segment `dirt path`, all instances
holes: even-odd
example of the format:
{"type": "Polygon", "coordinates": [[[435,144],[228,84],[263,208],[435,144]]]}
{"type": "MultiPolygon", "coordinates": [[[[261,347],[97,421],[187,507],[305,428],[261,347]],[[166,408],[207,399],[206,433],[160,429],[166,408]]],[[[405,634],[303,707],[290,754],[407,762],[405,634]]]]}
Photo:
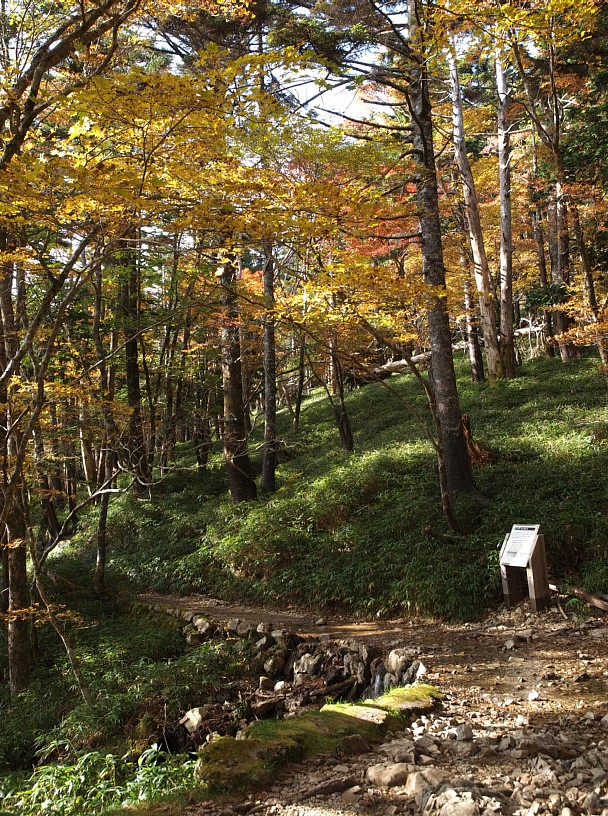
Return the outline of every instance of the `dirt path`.
{"type": "Polygon", "coordinates": [[[282,775],[273,790],[224,804],[210,803],[188,809],[187,816],[254,813],[269,816],[353,816],[360,813],[385,814],[439,814],[443,816],[488,816],[494,814],[570,816],[608,813],[608,619],[593,615],[585,620],[564,619],[556,608],[535,616],[524,606],[491,614],[481,622],[462,625],[401,620],[360,622],[337,617],[319,620],[318,615],[288,609],[274,612],[225,604],[208,598],[171,599],[170,604],[226,621],[236,617],[253,622],[267,621],[299,633],[327,633],[336,638],[356,638],[381,645],[386,651],[398,647],[415,648],[428,671],[427,678],[447,695],[441,708],[402,733],[391,735],[381,747],[352,757],[319,757],[282,775]],[[406,777],[395,776],[388,785],[385,776],[398,764],[406,777]],[[384,777],[372,771],[377,765],[385,769],[384,777]]]}

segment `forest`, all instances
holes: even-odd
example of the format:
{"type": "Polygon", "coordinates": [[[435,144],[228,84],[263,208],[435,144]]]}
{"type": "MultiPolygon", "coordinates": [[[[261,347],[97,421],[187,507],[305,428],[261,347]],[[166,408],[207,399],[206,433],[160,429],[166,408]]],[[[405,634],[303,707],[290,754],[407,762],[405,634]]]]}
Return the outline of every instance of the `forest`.
{"type": "MultiPolygon", "coordinates": [[[[286,604],[365,617],[394,614],[471,621],[501,601],[498,546],[514,522],[542,524],[552,580],[608,593],[606,461],[608,433],[608,8],[602,0],[390,1],[199,0],[4,0],[0,6],[0,646],[0,781],[7,813],[94,814],[146,796],[141,761],[152,742],[132,737],[146,716],[153,722],[188,709],[194,683],[212,686],[227,665],[237,676],[247,662],[223,643],[194,658],[173,629],[160,627],[131,605],[137,593],[198,594],[280,608],[286,604]],[[132,746],[120,793],[44,811],[59,769],[86,778],[85,757],[125,756],[125,740],[132,746]]],[[[167,759],[148,767],[161,794],[185,786],[191,766],[167,759]]]]}

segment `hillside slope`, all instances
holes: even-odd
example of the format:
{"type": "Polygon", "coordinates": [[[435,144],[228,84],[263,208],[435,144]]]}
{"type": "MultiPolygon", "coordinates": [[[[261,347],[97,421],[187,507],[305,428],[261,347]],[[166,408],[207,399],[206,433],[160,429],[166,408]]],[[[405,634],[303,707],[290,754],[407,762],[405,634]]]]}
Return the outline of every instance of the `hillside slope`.
{"type": "MultiPolygon", "coordinates": [[[[286,410],[281,415],[281,436],[292,458],[280,467],[278,492],[257,501],[233,506],[228,498],[220,452],[216,452],[207,472],[197,474],[185,449],[176,471],[159,484],[149,504],[125,496],[113,504],[110,520],[110,582],[137,590],[203,594],[280,605],[287,600],[316,607],[333,606],[364,614],[394,610],[470,619],[500,598],[497,560],[499,544],[513,523],[540,523],[546,540],[551,573],[557,580],[567,576],[595,591],[608,591],[608,569],[605,550],[608,539],[608,494],[604,483],[608,456],[606,396],[594,359],[583,359],[566,366],[553,359],[527,362],[518,378],[493,387],[471,384],[464,369],[460,381],[462,409],[468,413],[475,438],[493,454],[489,462],[475,466],[476,483],[491,502],[487,507],[464,500],[456,511],[466,534],[452,537],[441,515],[435,458],[418,422],[404,409],[404,401],[424,411],[424,403],[411,376],[392,377],[389,392],[380,382],[352,391],[347,401],[355,436],[355,452],[349,456],[340,447],[330,407],[320,392],[305,401],[299,434],[293,434],[286,410]]],[[[82,547],[80,557],[90,561],[93,554],[82,547]]],[[[65,565],[75,555],[65,551],[61,557],[65,565]]],[[[252,447],[260,440],[257,428],[252,447]]]]}

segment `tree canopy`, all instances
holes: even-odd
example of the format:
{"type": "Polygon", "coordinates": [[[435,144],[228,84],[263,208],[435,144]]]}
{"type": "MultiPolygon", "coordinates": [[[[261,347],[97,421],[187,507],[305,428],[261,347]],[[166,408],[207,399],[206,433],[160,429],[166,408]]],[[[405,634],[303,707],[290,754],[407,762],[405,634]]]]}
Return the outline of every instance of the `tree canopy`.
{"type": "Polygon", "coordinates": [[[0,409],[3,579],[2,610],[7,622],[11,691],[27,687],[32,659],[30,624],[42,608],[62,637],[68,637],[44,590],[45,559],[76,526],[85,508],[98,507],[96,590],[105,592],[106,522],[110,498],[125,489],[142,498],[171,470],[179,443],[192,443],[202,471],[215,440],[222,443],[233,502],[251,501],[259,494],[248,441],[258,415],[264,423],[262,493],[273,493],[281,444],[276,428],[276,410],[284,404],[297,427],[304,393],[322,384],[332,405],[341,446],[351,452],[356,443],[344,396],[350,384],[383,379],[391,370],[408,369],[420,384],[422,404],[406,404],[438,458],[439,504],[453,533],[461,530],[456,506],[463,495],[485,503],[474,482],[456,384],[452,348],[462,342],[469,350],[473,379],[488,377],[493,384],[515,376],[518,361],[530,348],[568,360],[593,345],[608,382],[606,94],[606,4],[563,1],[519,3],[335,2],[175,3],[164,0],[105,0],[101,2],[3,3],[0,12],[0,409]],[[334,114],[328,119],[322,98],[331,91],[334,114]],[[38,587],[29,592],[28,562],[38,587]]]}

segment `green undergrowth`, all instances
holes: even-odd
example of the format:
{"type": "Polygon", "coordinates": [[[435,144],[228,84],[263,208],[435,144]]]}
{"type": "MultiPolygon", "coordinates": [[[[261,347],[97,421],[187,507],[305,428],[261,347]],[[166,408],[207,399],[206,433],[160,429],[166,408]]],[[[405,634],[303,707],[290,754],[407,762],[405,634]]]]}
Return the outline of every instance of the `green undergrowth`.
{"type": "MultiPolygon", "coordinates": [[[[544,359],[527,362],[516,379],[496,386],[472,384],[463,364],[459,381],[462,409],[469,414],[475,440],[492,453],[489,463],[474,466],[475,479],[489,504],[461,500],[455,509],[464,534],[453,537],[441,514],[435,457],[419,425],[379,383],[349,393],[347,403],[355,437],[355,452],[349,456],[340,447],[332,413],[322,393],[313,393],[304,403],[299,434],[293,434],[287,413],[280,414],[280,435],[293,458],[279,468],[277,493],[236,507],[229,500],[220,451],[215,451],[206,472],[198,473],[190,451],[182,448],[176,469],[156,486],[149,502],[122,495],[112,501],[109,518],[108,596],[102,604],[92,599],[95,511],[81,518],[81,531],[51,555],[48,563],[55,582],[48,587],[55,600],[82,615],[68,627],[96,703],[91,709],[82,703],[60,644],[48,625],[37,630],[39,657],[32,687],[9,705],[6,681],[0,688],[0,769],[23,769],[44,761],[34,775],[0,779],[2,790],[15,790],[8,813],[93,816],[140,797],[142,813],[155,812],[147,803],[169,791],[181,797],[180,768],[191,768],[191,758],[176,763],[153,745],[184,711],[224,689],[246,669],[247,657],[217,643],[186,652],[178,624],[167,617],[164,625],[121,604],[120,598],[141,591],[200,593],[283,608],[289,604],[337,608],[356,614],[411,613],[458,619],[472,619],[500,600],[498,548],[513,523],[539,523],[545,536],[551,578],[608,593],[608,495],[604,486],[608,459],[608,415],[605,390],[594,359],[585,357],[567,365],[544,359]],[[90,784],[97,810],[85,810],[76,793],[90,784]],[[154,796],[146,780],[156,779],[154,796]],[[146,755],[145,768],[138,766],[138,757],[146,755]]],[[[424,405],[411,376],[392,377],[391,387],[420,410],[424,405]]],[[[6,678],[5,657],[0,656],[0,675],[6,678]]],[[[254,469],[259,472],[259,454],[254,454],[254,469]]]]}
{"type": "MultiPolygon", "coordinates": [[[[608,537],[608,501],[603,484],[608,452],[608,419],[605,390],[594,359],[583,358],[567,365],[548,359],[527,362],[516,379],[493,386],[471,383],[463,365],[459,384],[463,411],[469,414],[475,439],[494,454],[490,462],[474,466],[476,482],[491,502],[487,506],[461,499],[456,510],[464,535],[452,537],[441,514],[435,457],[418,424],[395,397],[376,383],[348,394],[347,403],[355,435],[355,452],[350,455],[341,450],[331,411],[322,394],[314,393],[304,404],[299,434],[294,435],[287,412],[281,413],[281,436],[294,459],[279,467],[278,490],[273,495],[235,506],[229,500],[220,456],[217,452],[205,474],[189,468],[186,451],[180,468],[160,485],[149,503],[124,496],[113,503],[109,521],[112,546],[109,571],[113,584],[140,590],[211,594],[269,604],[300,603],[317,607],[334,606],[364,614],[393,610],[463,619],[475,617],[500,598],[497,563],[498,546],[514,522],[539,522],[545,535],[552,577],[583,582],[591,590],[608,591],[606,548],[608,537]]],[[[400,376],[390,380],[391,387],[420,410],[424,404],[411,377],[400,376]]],[[[84,545],[76,559],[73,550],[60,554],[64,569],[82,571],[83,560],[92,570],[94,553],[84,545]]]]}
{"type": "MultiPolygon", "coordinates": [[[[250,657],[224,641],[210,642],[185,652],[183,637],[175,626],[162,626],[163,615],[155,619],[123,614],[107,620],[102,617],[72,633],[81,667],[96,702],[87,706],[78,695],[70,669],[57,644],[48,643],[44,664],[38,664],[32,687],[10,702],[3,688],[0,696],[0,813],[7,812],[15,816],[96,816],[125,802],[155,801],[168,795],[187,798],[203,790],[193,783],[193,758],[172,753],[182,751],[178,723],[183,712],[203,702],[222,702],[231,697],[230,686],[253,671],[250,657]],[[35,766],[34,773],[14,770],[35,766]]],[[[238,716],[238,698],[234,707],[238,716]]]]}
{"type": "MultiPolygon", "coordinates": [[[[305,401],[299,435],[293,435],[288,414],[281,413],[281,435],[294,459],[279,467],[278,491],[271,496],[234,506],[227,496],[224,470],[217,452],[206,473],[197,473],[185,454],[180,467],[160,484],[148,503],[124,495],[112,504],[109,522],[111,546],[109,573],[112,584],[134,589],[167,592],[213,594],[271,604],[291,602],[320,606],[335,605],[362,614],[394,610],[459,618],[473,618],[499,597],[497,551],[503,536],[515,522],[540,522],[546,537],[552,575],[584,581],[592,590],[608,591],[605,544],[608,539],[608,507],[603,480],[608,450],[608,417],[605,391],[594,359],[583,359],[565,366],[555,359],[527,362],[517,379],[494,386],[471,384],[464,368],[460,380],[462,409],[469,414],[475,438],[495,454],[489,463],[474,467],[478,487],[492,500],[488,507],[464,500],[456,510],[465,535],[444,540],[450,533],[441,514],[434,455],[417,422],[380,383],[351,392],[347,402],[355,435],[355,453],[341,451],[330,408],[320,392],[305,401]]],[[[58,554],[68,576],[93,567],[94,554],[87,545],[58,554]]],[[[393,377],[391,387],[419,409],[423,403],[411,376],[393,377]]]]}
{"type": "Polygon", "coordinates": [[[0,803],[2,816],[109,816],[114,813],[143,812],[142,803],[170,799],[173,806],[179,803],[184,805],[197,799],[206,792],[206,786],[196,780],[194,774],[196,760],[187,755],[171,754],[161,751],[154,745],[142,752],[137,759],[127,755],[120,757],[108,752],[92,751],[81,754],[75,762],[58,765],[42,765],[27,779],[8,778],[3,785],[4,796],[0,803]]]}

